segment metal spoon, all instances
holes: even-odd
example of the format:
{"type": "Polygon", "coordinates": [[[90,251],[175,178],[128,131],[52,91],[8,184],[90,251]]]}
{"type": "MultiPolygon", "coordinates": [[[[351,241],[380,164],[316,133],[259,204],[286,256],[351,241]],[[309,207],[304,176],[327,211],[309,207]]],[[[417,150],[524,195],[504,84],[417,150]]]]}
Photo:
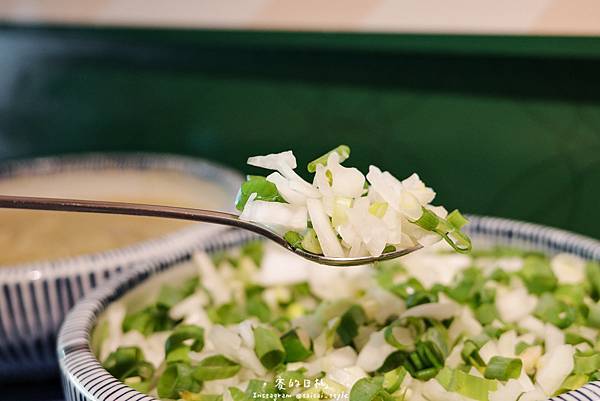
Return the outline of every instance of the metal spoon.
{"type": "Polygon", "coordinates": [[[292,252],[304,258],[324,265],[341,266],[356,266],[400,257],[422,248],[421,245],[385,253],[377,257],[368,256],[362,257],[329,257],[312,253],[292,246],[280,235],[265,226],[250,221],[240,220],[238,216],[230,213],[200,209],[118,202],[36,197],[12,196],[0,195],[0,208],[81,212],[157,217],[196,221],[226,225],[251,231],[265,237],[292,252]]]}

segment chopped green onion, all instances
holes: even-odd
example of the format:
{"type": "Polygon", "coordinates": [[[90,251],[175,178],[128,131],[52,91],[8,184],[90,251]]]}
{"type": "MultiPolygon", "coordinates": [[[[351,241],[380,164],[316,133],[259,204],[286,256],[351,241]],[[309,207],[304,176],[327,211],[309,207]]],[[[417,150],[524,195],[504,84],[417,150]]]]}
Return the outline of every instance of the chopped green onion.
{"type": "Polygon", "coordinates": [[[301,243],[301,247],[307,251],[316,254],[322,254],[323,252],[315,231],[313,228],[308,228],[304,237],[301,243]]]}
{"type": "Polygon", "coordinates": [[[383,252],[382,252],[383,254],[388,253],[394,252],[396,251],[396,247],[393,245],[388,244],[388,245],[385,246],[383,252]]]}
{"type": "Polygon", "coordinates": [[[130,377],[140,377],[143,382],[150,379],[154,373],[154,369],[152,365],[144,360],[144,356],[142,351],[139,347],[133,346],[129,346],[127,347],[119,347],[109,355],[103,363],[103,367],[116,378],[120,380],[124,380],[130,377]]]}
{"type": "Polygon", "coordinates": [[[209,317],[213,323],[227,325],[240,323],[247,318],[247,314],[245,308],[238,303],[232,302],[230,303],[224,304],[216,308],[212,308],[208,309],[207,313],[209,317]]]}
{"type": "Polygon", "coordinates": [[[403,382],[406,377],[407,373],[406,369],[403,367],[399,367],[389,371],[384,374],[383,378],[382,387],[390,394],[392,394],[399,390],[403,382]]]}
{"type": "Polygon", "coordinates": [[[525,284],[530,292],[537,295],[547,292],[553,291],[556,287],[557,283],[557,279],[554,274],[547,259],[543,257],[535,256],[528,256],[525,257],[523,266],[519,273],[525,284]]]}
{"type": "Polygon", "coordinates": [[[302,244],[303,236],[298,233],[294,231],[289,231],[284,234],[284,239],[294,248],[302,248],[302,244]]]}
{"type": "Polygon", "coordinates": [[[520,375],[523,364],[521,359],[517,358],[508,358],[500,356],[493,356],[487,365],[484,372],[484,377],[488,379],[495,379],[503,381],[510,379],[517,379],[520,375]]]}
{"type": "Polygon", "coordinates": [[[194,368],[193,377],[199,381],[206,381],[224,379],[231,377],[237,374],[241,368],[239,364],[229,359],[222,355],[214,355],[204,359],[194,368]]]}
{"type": "Polygon", "coordinates": [[[310,337],[305,332],[298,330],[290,330],[281,337],[281,342],[285,350],[286,356],[285,362],[297,362],[305,360],[313,354],[310,348],[311,344],[310,337]]]}
{"type": "Polygon", "coordinates": [[[248,383],[245,393],[246,400],[256,399],[258,397],[265,397],[265,395],[273,394],[277,394],[278,392],[273,381],[267,381],[255,379],[251,379],[248,383]]]}
{"type": "Polygon", "coordinates": [[[576,374],[590,374],[600,370],[600,352],[592,350],[588,351],[582,352],[576,352],[574,356],[574,368],[573,372],[576,374]]]}
{"type": "Polygon", "coordinates": [[[469,365],[480,368],[485,367],[486,364],[479,354],[480,347],[473,341],[467,340],[464,344],[461,352],[461,356],[464,362],[469,365]]]}
{"type": "Polygon", "coordinates": [[[383,388],[383,377],[379,376],[374,377],[369,377],[358,380],[352,387],[349,396],[349,401],[364,401],[387,400],[389,395],[383,388]]]}
{"type": "Polygon", "coordinates": [[[559,389],[554,395],[558,395],[572,390],[576,390],[582,387],[590,381],[589,375],[579,374],[574,374],[569,376],[564,380],[559,389]]]}
{"type": "Polygon", "coordinates": [[[424,287],[416,278],[411,278],[404,282],[400,284],[394,285],[390,288],[391,291],[403,299],[407,299],[411,295],[418,291],[425,291],[424,287]]]}
{"type": "Polygon", "coordinates": [[[562,329],[569,327],[575,320],[577,316],[575,308],[557,299],[553,295],[546,293],[542,294],[534,311],[534,315],[543,321],[551,323],[562,329]]]}
{"type": "Polygon", "coordinates": [[[270,370],[280,365],[285,359],[285,350],[279,338],[275,332],[263,327],[257,327],[254,329],[255,343],[255,352],[264,367],[270,370]]]}
{"type": "Polygon", "coordinates": [[[495,305],[490,303],[486,303],[479,306],[475,311],[475,317],[482,325],[486,325],[491,323],[498,318],[498,314],[495,305]]]}
{"type": "Polygon", "coordinates": [[[583,286],[579,285],[560,285],[556,290],[554,294],[556,298],[564,302],[569,305],[574,306],[578,306],[583,304],[586,292],[583,286]]]}
{"type": "Polygon", "coordinates": [[[438,296],[434,293],[423,291],[416,291],[408,296],[406,299],[406,308],[411,308],[418,305],[429,303],[434,303],[438,301],[438,296]]]}
{"type": "Polygon", "coordinates": [[[593,261],[591,261],[586,264],[586,268],[587,282],[589,282],[591,287],[591,295],[594,300],[597,301],[600,299],[600,263],[593,261]]]}
{"type": "Polygon", "coordinates": [[[236,199],[236,208],[240,211],[242,211],[251,194],[256,193],[256,196],[255,200],[260,200],[278,202],[285,202],[279,193],[275,185],[267,180],[266,177],[260,176],[248,176],[246,181],[242,185],[236,199]]]}
{"type": "Polygon", "coordinates": [[[193,370],[189,365],[182,363],[175,363],[168,366],[160,377],[157,384],[157,391],[160,398],[178,399],[180,397],[180,393],[187,391],[194,393],[200,391],[201,387],[201,383],[196,380],[192,375],[193,370]]]}
{"type": "Polygon", "coordinates": [[[532,344],[527,343],[523,341],[521,341],[517,343],[515,347],[515,353],[516,355],[520,355],[523,352],[528,348],[532,346],[532,344]]]}
{"type": "Polygon", "coordinates": [[[122,326],[123,332],[127,332],[132,330],[136,330],[146,336],[156,332],[164,331],[172,329],[176,324],[177,322],[169,317],[168,309],[160,305],[154,305],[137,312],[127,315],[123,321],[122,326]]]}
{"type": "Polygon", "coordinates": [[[229,387],[228,391],[234,401],[246,401],[246,397],[244,392],[238,388],[236,387],[229,387]]]}
{"type": "Polygon", "coordinates": [[[338,336],[342,345],[350,345],[358,333],[358,328],[366,322],[367,318],[365,313],[362,307],[358,305],[352,305],[341,317],[340,322],[336,330],[338,336]]]}
{"type": "Polygon", "coordinates": [[[448,391],[455,392],[478,401],[488,401],[488,395],[490,391],[495,391],[497,388],[497,382],[495,381],[482,378],[463,372],[461,370],[445,367],[440,370],[435,379],[448,391]]]}
{"type": "Polygon", "coordinates": [[[590,345],[590,348],[594,346],[593,342],[586,338],[576,333],[572,332],[566,332],[565,335],[565,343],[568,344],[573,345],[577,345],[582,343],[586,343],[590,345]]]}
{"type": "Polygon", "coordinates": [[[375,202],[370,205],[368,210],[370,214],[371,214],[379,218],[383,218],[388,208],[388,203],[386,202],[375,202]]]}
{"type": "Polygon", "coordinates": [[[411,330],[405,327],[400,326],[400,321],[398,320],[387,326],[384,330],[384,338],[387,343],[400,350],[412,350],[414,347],[414,338],[412,337],[411,330]]]}
{"type": "Polygon", "coordinates": [[[589,306],[588,314],[587,319],[587,325],[594,328],[600,328],[600,302],[599,302],[589,306]]]}
{"type": "Polygon", "coordinates": [[[243,245],[241,249],[241,255],[250,257],[254,263],[258,266],[262,263],[262,261],[264,254],[264,245],[262,241],[256,240],[252,240],[243,245]]]}
{"type": "Polygon", "coordinates": [[[339,145],[339,146],[316,159],[307,164],[307,169],[309,173],[315,173],[318,165],[326,165],[330,154],[333,152],[337,152],[339,156],[339,162],[341,163],[347,159],[350,155],[350,148],[346,145],[339,145]]]}
{"type": "Polygon", "coordinates": [[[198,352],[202,350],[204,346],[204,330],[202,327],[194,325],[180,325],[170,334],[165,343],[165,353],[167,356],[173,351],[183,346],[193,351],[198,352]],[[188,340],[194,340],[189,346],[183,343],[188,340]]]}
{"type": "Polygon", "coordinates": [[[459,210],[455,209],[447,215],[446,220],[446,221],[456,229],[460,229],[469,222],[460,212],[459,210]]]}
{"type": "Polygon", "coordinates": [[[440,219],[434,212],[426,208],[422,208],[422,216],[413,223],[417,225],[425,230],[430,231],[435,231],[439,225],[440,219]]]}

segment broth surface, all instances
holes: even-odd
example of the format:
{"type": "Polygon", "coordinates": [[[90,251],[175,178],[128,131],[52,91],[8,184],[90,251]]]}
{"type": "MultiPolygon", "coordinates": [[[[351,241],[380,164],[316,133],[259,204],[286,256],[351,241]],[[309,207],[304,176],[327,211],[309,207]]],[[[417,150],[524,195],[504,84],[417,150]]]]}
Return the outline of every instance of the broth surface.
{"type": "MultiPolygon", "coordinates": [[[[84,213],[0,209],[0,267],[33,261],[48,260],[96,252],[129,245],[168,233],[193,223],[182,221],[158,218],[84,213]]],[[[223,210],[228,210],[232,201],[224,189],[213,183],[181,173],[157,170],[115,170],[88,172],[75,172],[36,176],[0,179],[0,193],[8,195],[62,197],[144,203],[223,210]]]]}

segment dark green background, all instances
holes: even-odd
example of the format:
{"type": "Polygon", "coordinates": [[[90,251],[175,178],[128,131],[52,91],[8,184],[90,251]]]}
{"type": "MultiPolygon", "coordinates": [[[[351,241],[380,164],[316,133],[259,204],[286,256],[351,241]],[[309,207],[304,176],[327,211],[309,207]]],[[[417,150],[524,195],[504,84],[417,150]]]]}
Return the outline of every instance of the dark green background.
{"type": "Polygon", "coordinates": [[[301,164],[340,143],[347,143],[353,150],[351,162],[366,170],[370,161],[404,178],[414,171],[439,192],[438,202],[467,212],[516,218],[561,227],[600,238],[600,38],[508,37],[239,32],[3,26],[0,30],[0,159],[80,151],[137,150],[180,153],[209,158],[243,169],[246,156],[293,148],[301,164]]]}

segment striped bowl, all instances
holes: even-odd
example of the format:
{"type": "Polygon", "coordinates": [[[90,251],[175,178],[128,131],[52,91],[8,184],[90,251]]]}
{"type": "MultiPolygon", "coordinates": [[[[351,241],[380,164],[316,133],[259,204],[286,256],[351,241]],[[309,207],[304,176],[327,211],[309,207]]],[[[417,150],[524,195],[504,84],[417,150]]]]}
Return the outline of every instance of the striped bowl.
{"type": "MultiPolygon", "coordinates": [[[[99,289],[79,303],[69,314],[60,332],[57,347],[61,370],[63,387],[67,401],[156,401],[156,399],[138,392],[117,380],[103,368],[92,352],[90,343],[92,331],[97,318],[111,302],[116,301],[133,288],[146,281],[151,275],[148,270],[143,271],[131,271],[99,289]]],[[[600,260],[600,242],[592,239],[560,230],[533,224],[498,218],[469,216],[471,222],[466,230],[471,236],[476,246],[502,245],[552,254],[567,252],[589,260],[600,260]]],[[[553,398],[552,401],[600,401],[600,381],[589,383],[581,388],[553,398]]],[[[234,232],[213,242],[206,247],[209,251],[220,250],[240,244],[244,239],[243,234],[234,232]]],[[[173,265],[156,264],[153,271],[169,269],[173,265]]]]}
{"type": "MultiPolygon", "coordinates": [[[[58,368],[55,350],[57,333],[65,316],[77,300],[108,280],[114,275],[136,267],[140,268],[172,264],[189,256],[193,251],[209,244],[229,229],[219,226],[207,224],[199,224],[185,227],[168,234],[125,247],[112,250],[46,262],[40,262],[0,268],[0,380],[23,375],[47,376],[57,372],[58,368]]],[[[178,172],[218,184],[232,200],[243,179],[237,172],[207,161],[179,156],[135,153],[131,154],[92,154],[41,158],[0,164],[0,178],[37,175],[66,172],[95,171],[104,169],[151,170],[178,172]]]]}

